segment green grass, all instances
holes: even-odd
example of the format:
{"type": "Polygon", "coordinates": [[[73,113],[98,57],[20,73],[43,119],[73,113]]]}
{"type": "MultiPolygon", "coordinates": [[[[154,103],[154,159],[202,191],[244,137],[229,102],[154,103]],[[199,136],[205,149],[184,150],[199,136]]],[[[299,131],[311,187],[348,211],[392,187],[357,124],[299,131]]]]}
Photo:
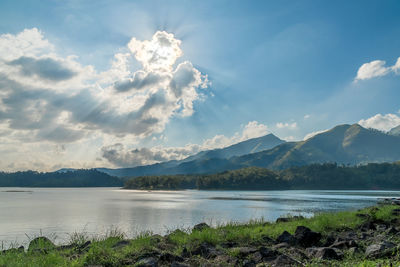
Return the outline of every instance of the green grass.
{"type": "MultiPolygon", "coordinates": [[[[165,249],[174,254],[179,254],[185,249],[191,251],[196,245],[206,242],[218,246],[225,242],[236,242],[242,246],[261,243],[267,237],[274,239],[284,231],[294,233],[296,227],[301,225],[306,226],[315,231],[327,234],[331,231],[350,228],[355,228],[363,223],[364,219],[356,216],[357,213],[367,213],[375,219],[388,220],[394,217],[389,213],[398,206],[388,205],[363,209],[362,211],[349,211],[318,214],[311,218],[296,219],[290,222],[272,223],[261,220],[254,220],[247,223],[227,223],[214,228],[208,228],[201,231],[177,230],[169,234],[164,241],[167,247],[165,249]]],[[[140,235],[129,241],[128,245],[118,248],[112,247],[127,236],[117,229],[112,229],[100,236],[90,238],[86,233],[74,233],[70,235],[69,244],[83,245],[89,238],[92,242],[88,251],[80,252],[73,248],[64,250],[49,250],[45,253],[39,251],[15,252],[0,254],[0,267],[19,266],[85,266],[89,265],[118,266],[130,259],[132,261],[144,252],[161,251],[156,245],[155,238],[148,232],[140,235]]],[[[383,266],[389,266],[389,261],[369,261],[359,258],[346,255],[344,261],[336,262],[332,261],[328,264],[335,266],[375,266],[379,263],[383,266]]],[[[237,255],[235,249],[227,249],[227,253],[232,256],[237,255]]],[[[320,262],[313,262],[308,266],[325,266],[320,262]]]]}

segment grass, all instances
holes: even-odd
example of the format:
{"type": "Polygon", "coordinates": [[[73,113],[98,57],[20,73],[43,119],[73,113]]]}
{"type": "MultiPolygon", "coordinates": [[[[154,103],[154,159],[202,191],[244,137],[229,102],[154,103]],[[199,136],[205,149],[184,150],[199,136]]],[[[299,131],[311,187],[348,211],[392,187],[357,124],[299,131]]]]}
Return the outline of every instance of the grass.
{"type": "MultiPolygon", "coordinates": [[[[190,250],[198,244],[205,242],[218,246],[225,242],[235,242],[243,246],[260,243],[268,237],[274,239],[285,230],[293,234],[297,226],[304,225],[315,231],[327,234],[331,231],[350,228],[355,228],[363,223],[365,219],[355,215],[359,213],[367,213],[373,218],[387,221],[394,217],[390,213],[397,206],[386,205],[382,206],[367,208],[360,211],[348,211],[318,214],[311,218],[299,218],[288,222],[272,223],[261,220],[254,220],[247,223],[227,223],[214,228],[207,228],[201,231],[177,230],[169,234],[165,239],[165,250],[178,255],[185,249],[190,250]]],[[[119,242],[126,239],[124,233],[114,228],[99,236],[90,238],[86,232],[70,234],[68,243],[80,246],[90,239],[91,245],[87,250],[79,251],[76,247],[62,250],[51,249],[45,252],[33,251],[20,252],[16,250],[6,253],[0,254],[0,267],[19,266],[85,266],[89,265],[118,266],[131,263],[134,267],[134,260],[143,253],[160,250],[156,245],[155,237],[150,232],[142,233],[133,239],[125,246],[119,248],[114,246],[119,242]]],[[[346,255],[344,261],[329,263],[333,266],[378,266],[390,266],[390,261],[380,260],[370,261],[352,256],[346,255]]],[[[234,256],[238,253],[235,249],[226,249],[229,255],[234,256]]],[[[323,263],[313,262],[308,266],[323,266],[323,263]]]]}

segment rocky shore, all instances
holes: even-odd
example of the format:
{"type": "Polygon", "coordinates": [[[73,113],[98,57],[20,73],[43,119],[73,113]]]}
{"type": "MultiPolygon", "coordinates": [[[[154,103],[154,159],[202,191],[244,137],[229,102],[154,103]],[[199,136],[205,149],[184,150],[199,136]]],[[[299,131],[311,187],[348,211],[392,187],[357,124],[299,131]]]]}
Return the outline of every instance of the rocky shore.
{"type": "Polygon", "coordinates": [[[47,237],[38,237],[31,241],[27,249],[21,247],[0,251],[0,266],[140,266],[145,267],[168,266],[178,267],[199,266],[244,266],[248,267],[275,266],[394,266],[400,264],[400,205],[384,204],[357,211],[321,214],[309,219],[299,216],[280,218],[274,223],[257,221],[246,224],[231,224],[215,228],[210,227],[205,223],[198,224],[190,231],[176,230],[164,236],[145,234],[134,239],[125,239],[121,236],[110,236],[101,240],[76,240],[68,245],[56,246],[47,237]]]}

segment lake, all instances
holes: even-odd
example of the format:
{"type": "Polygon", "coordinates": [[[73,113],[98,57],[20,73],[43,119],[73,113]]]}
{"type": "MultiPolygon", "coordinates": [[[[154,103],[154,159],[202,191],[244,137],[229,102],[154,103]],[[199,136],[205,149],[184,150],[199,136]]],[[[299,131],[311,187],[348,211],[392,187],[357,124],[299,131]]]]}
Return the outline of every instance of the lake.
{"type": "Polygon", "coordinates": [[[187,228],[201,222],[205,222],[216,225],[231,221],[243,222],[253,219],[263,218],[269,221],[275,221],[278,217],[288,214],[310,216],[317,212],[357,209],[375,204],[378,198],[391,197],[400,197],[400,191],[329,191],[307,190],[269,191],[199,191],[195,190],[175,191],[145,191],[125,190],[117,188],[0,188],[0,246],[2,241],[6,246],[12,243],[25,244],[31,238],[41,235],[50,235],[56,238],[56,243],[64,243],[68,241],[68,234],[75,232],[84,232],[91,235],[105,232],[110,229],[117,228],[132,236],[144,231],[150,231],[160,234],[164,234],[176,228],[187,228]]]}

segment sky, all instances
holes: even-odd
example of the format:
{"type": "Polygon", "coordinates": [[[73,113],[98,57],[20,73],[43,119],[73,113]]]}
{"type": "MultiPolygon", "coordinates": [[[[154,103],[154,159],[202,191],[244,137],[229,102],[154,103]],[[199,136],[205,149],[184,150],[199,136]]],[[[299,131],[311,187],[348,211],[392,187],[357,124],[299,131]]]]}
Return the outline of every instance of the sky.
{"type": "Polygon", "coordinates": [[[271,133],[287,141],[303,140],[337,125],[358,123],[364,127],[387,131],[400,124],[400,1],[372,1],[284,1],[183,1],[122,1],[54,0],[32,1],[1,0],[0,6],[0,171],[28,170],[51,171],[62,168],[129,167],[183,158],[203,150],[224,147],[241,141],[271,133]]]}

